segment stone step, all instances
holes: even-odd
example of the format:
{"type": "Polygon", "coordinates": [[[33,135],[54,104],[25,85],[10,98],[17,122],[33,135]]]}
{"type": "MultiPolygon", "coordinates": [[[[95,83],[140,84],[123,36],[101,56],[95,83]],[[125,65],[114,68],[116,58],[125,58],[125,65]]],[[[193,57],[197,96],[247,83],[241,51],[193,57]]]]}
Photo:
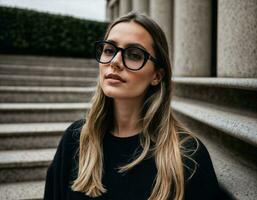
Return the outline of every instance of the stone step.
{"type": "Polygon", "coordinates": [[[171,103],[172,107],[176,112],[180,113],[214,128],[223,132],[231,136],[232,137],[236,138],[256,147],[257,147],[257,136],[256,132],[257,128],[257,114],[253,112],[248,112],[248,111],[232,109],[227,107],[212,104],[200,101],[176,97],[171,103]]]}
{"type": "Polygon", "coordinates": [[[16,199],[29,200],[39,200],[43,199],[43,198],[45,183],[44,181],[29,181],[31,182],[26,182],[10,183],[0,184],[0,199],[3,200],[12,200],[16,199]]]}
{"type": "MultiPolygon", "coordinates": [[[[220,139],[220,137],[225,137],[224,135],[225,133],[209,126],[184,114],[175,111],[176,118],[180,121],[198,137],[206,146],[210,154],[217,176],[219,182],[223,189],[234,199],[243,199],[252,200],[256,199],[257,193],[257,168],[256,161],[249,160],[246,155],[242,152],[235,151],[226,143],[234,143],[231,145],[235,146],[235,143],[238,147],[239,145],[238,139],[233,139],[229,138],[225,141],[220,139]]],[[[249,146],[245,146],[242,148],[249,148],[249,151],[255,149],[256,153],[256,147],[250,148],[250,144],[249,146]]]]}
{"type": "Polygon", "coordinates": [[[175,97],[171,104],[175,113],[183,119],[187,119],[188,127],[198,127],[194,129],[188,128],[191,130],[196,130],[193,132],[200,134],[201,136],[208,145],[207,145],[213,158],[214,165],[220,182],[225,189],[234,195],[235,199],[254,199],[257,195],[255,188],[257,188],[257,136],[256,132],[257,128],[257,115],[256,113],[224,106],[207,103],[203,101],[181,98],[175,97]]]}
{"type": "Polygon", "coordinates": [[[209,103],[222,105],[226,107],[232,107],[239,110],[246,110],[257,113],[257,94],[256,96],[257,88],[257,79],[249,78],[200,78],[176,77],[172,79],[175,86],[174,95],[180,97],[198,100],[205,102],[209,102],[209,103]],[[242,102],[242,95],[245,98],[242,102]]]}
{"type": "Polygon", "coordinates": [[[257,89],[257,79],[255,78],[226,78],[206,77],[173,77],[172,79],[175,84],[195,85],[208,86],[214,87],[229,88],[241,89],[248,90],[252,90],[256,91],[257,89]]]}
{"type": "Polygon", "coordinates": [[[208,138],[204,139],[202,138],[211,154],[213,161],[214,167],[216,170],[218,180],[223,187],[236,199],[252,199],[252,200],[256,197],[257,193],[256,189],[257,187],[257,168],[250,165],[245,164],[240,157],[237,156],[230,152],[229,149],[225,149],[220,146],[215,142],[210,142],[208,138]]]}
{"type": "Polygon", "coordinates": [[[175,86],[174,94],[176,97],[172,103],[173,110],[180,119],[188,125],[189,129],[196,133],[206,144],[213,158],[213,162],[218,176],[219,181],[225,190],[232,194],[235,199],[246,199],[255,200],[257,196],[257,131],[257,97],[256,93],[257,89],[257,79],[251,78],[221,78],[191,77],[173,77],[173,83],[175,86]]]}
{"type": "Polygon", "coordinates": [[[96,78],[88,77],[71,77],[51,76],[39,76],[13,75],[0,75],[0,85],[3,86],[66,86],[70,87],[75,86],[83,86],[85,87],[96,86],[96,78]]]}
{"type": "Polygon", "coordinates": [[[0,183],[14,182],[29,181],[40,180],[44,180],[46,176],[46,171],[56,151],[56,148],[51,148],[47,149],[42,149],[22,150],[0,151],[0,183]]]}
{"type": "Polygon", "coordinates": [[[0,150],[8,150],[29,149],[52,148],[56,148],[59,142],[60,138],[66,129],[72,122],[67,122],[51,123],[25,123],[17,124],[19,123],[5,124],[0,124],[0,150]]]}
{"type": "Polygon", "coordinates": [[[22,123],[45,122],[68,122],[72,121],[76,119],[84,118],[86,113],[90,107],[90,103],[0,103],[0,123],[22,123]]]}
{"type": "Polygon", "coordinates": [[[257,195],[257,190],[256,192],[257,184],[257,174],[256,172],[257,168],[247,164],[243,163],[242,158],[239,157],[230,152],[229,149],[225,149],[214,141],[212,141],[208,138],[201,137],[201,139],[206,145],[209,151],[212,158],[214,167],[219,181],[221,185],[229,191],[232,196],[236,199],[253,199],[253,197],[257,195]]]}
{"type": "Polygon", "coordinates": [[[39,76],[37,75],[44,76],[50,76],[79,77],[97,77],[98,73],[98,68],[93,68],[93,65],[90,69],[90,66],[85,66],[85,68],[76,68],[72,67],[68,68],[66,67],[52,66],[34,66],[20,65],[0,64],[0,74],[21,75],[34,75],[39,76]]]}
{"type": "Polygon", "coordinates": [[[0,93],[1,97],[0,99],[0,103],[14,103],[18,102],[22,103],[29,102],[39,102],[37,103],[44,102],[79,102],[89,102],[95,90],[95,87],[49,87],[39,86],[41,87],[35,86],[0,86],[0,93]]]}
{"type": "Polygon", "coordinates": [[[20,65],[39,66],[54,66],[69,67],[67,68],[73,67],[80,68],[84,68],[88,66],[93,66],[98,67],[98,64],[95,59],[74,58],[60,57],[40,56],[35,56],[15,55],[8,55],[0,54],[0,64],[5,64],[20,65]]]}

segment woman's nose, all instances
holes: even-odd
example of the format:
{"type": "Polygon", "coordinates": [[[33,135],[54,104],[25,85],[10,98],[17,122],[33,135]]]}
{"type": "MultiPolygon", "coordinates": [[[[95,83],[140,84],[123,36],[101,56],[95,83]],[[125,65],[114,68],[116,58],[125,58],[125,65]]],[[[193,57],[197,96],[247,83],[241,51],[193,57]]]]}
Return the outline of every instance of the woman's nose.
{"type": "Polygon", "coordinates": [[[124,67],[122,59],[122,52],[120,51],[118,51],[116,55],[114,57],[111,62],[111,66],[114,67],[115,67],[118,68],[116,67],[123,69],[124,67]]]}

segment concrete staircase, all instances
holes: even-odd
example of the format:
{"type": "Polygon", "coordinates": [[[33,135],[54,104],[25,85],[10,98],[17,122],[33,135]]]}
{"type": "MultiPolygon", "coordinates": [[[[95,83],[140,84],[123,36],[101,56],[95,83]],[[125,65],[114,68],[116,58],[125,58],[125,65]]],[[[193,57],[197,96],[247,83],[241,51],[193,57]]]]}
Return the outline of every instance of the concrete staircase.
{"type": "Polygon", "coordinates": [[[218,179],[224,190],[234,199],[247,200],[257,200],[257,79],[251,78],[210,78],[176,77],[172,80],[175,85],[175,95],[172,106],[177,117],[182,122],[200,138],[207,147],[211,155],[218,179]]]}
{"type": "MultiPolygon", "coordinates": [[[[94,91],[98,67],[94,60],[22,56],[12,56],[0,55],[0,182],[0,199],[42,199],[44,187],[44,181],[46,170],[54,155],[56,147],[63,132],[72,121],[83,117],[90,105],[88,102],[94,91]]],[[[172,79],[175,86],[175,95],[171,104],[177,118],[181,121],[199,137],[208,148],[220,183],[226,192],[230,194],[234,199],[251,200],[257,199],[257,97],[257,80],[244,78],[237,79],[227,78],[196,78],[176,77],[172,79]]]]}
{"type": "Polygon", "coordinates": [[[52,159],[56,150],[57,145],[63,132],[74,120],[82,118],[85,114],[90,105],[88,102],[94,91],[96,83],[96,78],[98,71],[98,65],[94,60],[88,59],[57,58],[51,57],[15,56],[0,55],[0,162],[0,199],[42,199],[44,188],[44,181],[46,174],[46,170],[52,159]]]}

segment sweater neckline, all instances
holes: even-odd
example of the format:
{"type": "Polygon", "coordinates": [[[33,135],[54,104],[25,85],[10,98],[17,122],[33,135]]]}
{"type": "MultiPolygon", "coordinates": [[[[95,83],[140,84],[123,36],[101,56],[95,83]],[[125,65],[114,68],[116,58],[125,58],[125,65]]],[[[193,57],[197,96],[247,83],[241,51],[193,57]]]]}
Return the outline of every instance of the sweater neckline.
{"type": "Polygon", "coordinates": [[[139,139],[139,134],[142,132],[139,132],[134,135],[125,137],[121,137],[113,135],[109,130],[107,133],[107,135],[108,137],[113,140],[123,142],[123,141],[126,142],[131,141],[135,141],[139,139]]]}

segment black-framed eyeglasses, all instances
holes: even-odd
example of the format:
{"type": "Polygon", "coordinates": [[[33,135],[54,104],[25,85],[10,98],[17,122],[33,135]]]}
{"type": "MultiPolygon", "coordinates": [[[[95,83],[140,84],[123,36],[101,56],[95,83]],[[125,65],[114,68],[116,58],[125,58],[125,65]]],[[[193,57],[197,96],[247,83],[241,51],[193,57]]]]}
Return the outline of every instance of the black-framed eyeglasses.
{"type": "Polygon", "coordinates": [[[126,48],[120,48],[111,42],[102,40],[100,41],[96,41],[95,44],[95,55],[96,59],[99,63],[106,64],[110,63],[119,51],[121,51],[122,58],[123,64],[125,67],[131,70],[139,70],[145,65],[148,60],[148,59],[156,63],[156,59],[150,55],[147,51],[139,47],[135,46],[130,46],[126,48]]]}

